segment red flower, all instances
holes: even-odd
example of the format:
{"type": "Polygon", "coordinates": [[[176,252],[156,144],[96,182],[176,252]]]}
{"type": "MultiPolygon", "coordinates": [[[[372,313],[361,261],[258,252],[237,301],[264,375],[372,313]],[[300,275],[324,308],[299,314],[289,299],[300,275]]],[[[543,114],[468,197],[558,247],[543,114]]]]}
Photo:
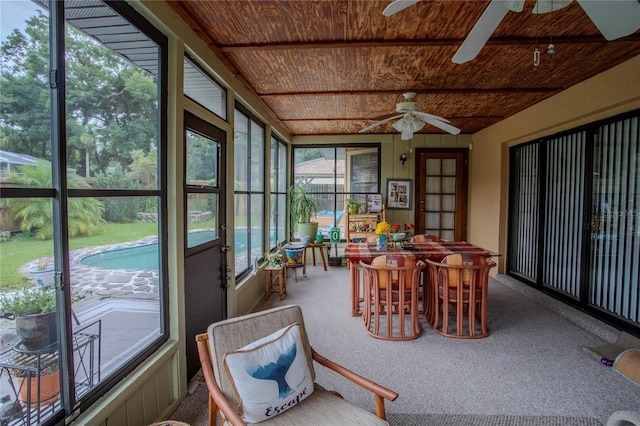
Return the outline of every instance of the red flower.
{"type": "Polygon", "coordinates": [[[391,227],[392,232],[398,232],[399,228],[400,230],[400,225],[398,224],[393,224],[391,227]]]}
{"type": "Polygon", "coordinates": [[[406,223],[405,224],[405,228],[409,229],[410,230],[415,228],[414,224],[413,224],[409,222],[408,222],[406,223]]]}

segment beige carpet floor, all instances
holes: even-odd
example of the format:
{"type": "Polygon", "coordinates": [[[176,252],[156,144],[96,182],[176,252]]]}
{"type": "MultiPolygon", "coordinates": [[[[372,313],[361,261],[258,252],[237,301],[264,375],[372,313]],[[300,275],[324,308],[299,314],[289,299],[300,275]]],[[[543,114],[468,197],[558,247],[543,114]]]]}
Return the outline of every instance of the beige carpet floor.
{"type": "MultiPolygon", "coordinates": [[[[349,271],[344,267],[332,267],[326,272],[320,267],[308,267],[306,276],[298,275],[298,282],[290,274],[286,299],[278,301],[277,294],[258,306],[258,310],[285,304],[297,304],[302,307],[310,342],[319,353],[398,392],[400,397],[386,406],[391,425],[561,425],[565,426],[605,424],[610,414],[618,410],[640,410],[640,388],[583,352],[582,346],[597,347],[612,343],[619,333],[575,310],[510,279],[491,280],[489,290],[488,320],[491,333],[487,338],[472,340],[451,339],[438,335],[422,319],[423,333],[417,340],[396,342],[375,339],[365,334],[361,318],[350,316],[349,271]]],[[[337,390],[349,401],[373,411],[373,399],[370,394],[318,366],[316,379],[324,388],[337,390]]],[[[196,392],[184,401],[172,418],[190,423],[194,426],[205,426],[198,418],[206,419],[206,392],[196,392]]]]}

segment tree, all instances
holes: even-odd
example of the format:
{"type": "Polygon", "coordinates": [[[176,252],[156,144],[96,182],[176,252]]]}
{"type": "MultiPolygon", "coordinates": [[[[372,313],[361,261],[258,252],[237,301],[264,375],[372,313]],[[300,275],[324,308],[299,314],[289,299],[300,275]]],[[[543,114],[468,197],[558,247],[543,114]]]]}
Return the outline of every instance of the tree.
{"type": "MultiPolygon", "coordinates": [[[[7,200],[7,204],[10,210],[10,214],[13,219],[19,222],[21,231],[32,233],[39,240],[51,239],[53,235],[53,211],[50,198],[12,198],[7,200]]],[[[68,198],[69,231],[69,237],[88,236],[101,231],[101,226],[104,222],[102,215],[104,207],[103,203],[93,198],[68,198]]],[[[23,166],[11,177],[13,182],[26,187],[43,188],[52,186],[52,179],[51,164],[42,160],[35,166],[23,166]]],[[[88,184],[80,176],[70,175],[68,181],[69,188],[89,188],[88,184]]]]}
{"type": "MultiPolygon", "coordinates": [[[[67,26],[65,39],[66,99],[66,130],[68,166],[85,176],[106,172],[110,164],[120,163],[125,171],[131,162],[130,152],[140,150],[146,153],[157,147],[158,127],[157,82],[154,77],[108,48],[71,26],[67,26]],[[90,159],[90,171],[86,170],[86,158],[90,159]]],[[[39,12],[27,20],[24,32],[15,29],[0,47],[0,86],[2,90],[0,101],[0,142],[3,149],[27,154],[44,159],[51,159],[49,64],[49,32],[47,16],[39,12]]]]}

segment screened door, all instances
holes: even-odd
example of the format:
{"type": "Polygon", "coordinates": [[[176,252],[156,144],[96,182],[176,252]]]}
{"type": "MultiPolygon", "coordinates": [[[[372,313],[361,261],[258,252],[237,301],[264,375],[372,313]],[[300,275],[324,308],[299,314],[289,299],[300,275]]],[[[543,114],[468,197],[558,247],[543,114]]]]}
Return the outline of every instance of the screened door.
{"type": "Polygon", "coordinates": [[[432,234],[446,240],[455,241],[461,241],[466,239],[467,194],[467,171],[468,155],[466,150],[441,150],[417,149],[418,166],[416,172],[416,198],[417,202],[416,215],[416,233],[432,234]]]}
{"type": "Polygon", "coordinates": [[[186,226],[185,251],[185,306],[187,372],[190,378],[197,373],[200,365],[195,342],[195,335],[206,331],[209,324],[226,318],[226,292],[227,276],[226,272],[227,258],[224,194],[225,183],[224,162],[224,143],[226,137],[223,131],[187,113],[185,117],[185,183],[185,222],[186,226]]]}

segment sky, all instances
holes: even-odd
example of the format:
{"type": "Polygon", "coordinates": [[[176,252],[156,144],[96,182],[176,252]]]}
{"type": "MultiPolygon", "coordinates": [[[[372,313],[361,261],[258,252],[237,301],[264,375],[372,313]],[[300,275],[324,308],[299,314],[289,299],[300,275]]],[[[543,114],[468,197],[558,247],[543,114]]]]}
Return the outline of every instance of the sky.
{"type": "Polygon", "coordinates": [[[30,0],[0,0],[0,41],[4,42],[9,34],[16,28],[23,30],[25,27],[24,22],[31,16],[36,14],[36,9],[45,10],[30,0]]]}

